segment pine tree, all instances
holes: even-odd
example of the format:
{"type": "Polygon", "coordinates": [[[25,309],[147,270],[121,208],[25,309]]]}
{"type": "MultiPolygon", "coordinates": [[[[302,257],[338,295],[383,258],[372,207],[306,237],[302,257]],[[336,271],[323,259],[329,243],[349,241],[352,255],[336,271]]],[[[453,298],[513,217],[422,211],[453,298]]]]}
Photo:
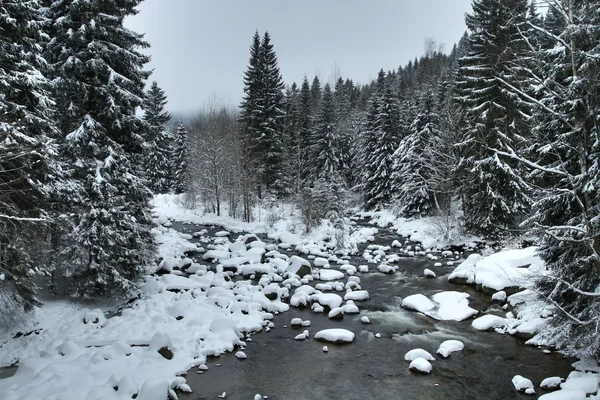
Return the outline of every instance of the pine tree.
{"type": "Polygon", "coordinates": [[[174,189],[177,194],[184,193],[187,189],[189,185],[188,154],[188,134],[183,122],[180,122],[177,128],[177,131],[175,137],[175,142],[173,158],[174,160],[174,183],[175,181],[174,189]]]}
{"type": "Polygon", "coordinates": [[[311,106],[311,99],[310,86],[307,77],[304,76],[299,95],[298,113],[299,113],[298,151],[300,159],[299,174],[299,178],[300,182],[305,182],[308,178],[310,173],[311,163],[309,152],[309,148],[311,140],[311,135],[313,127],[313,112],[311,106]]]}
{"type": "Polygon", "coordinates": [[[143,133],[148,131],[145,122],[136,116],[136,108],[142,106],[145,82],[149,74],[142,69],[150,59],[137,50],[148,46],[141,35],[123,27],[124,18],[137,12],[135,8],[141,1],[120,2],[59,0],[53,2],[48,10],[48,15],[52,22],[51,37],[46,56],[53,68],[54,92],[62,93],[60,109],[69,111],[61,115],[59,125],[62,129],[62,157],[69,168],[65,172],[69,180],[64,207],[71,212],[72,229],[66,238],[67,247],[63,252],[64,259],[55,273],[56,290],[63,285],[66,292],[85,299],[126,294],[133,286],[136,279],[145,272],[153,260],[154,247],[149,210],[150,192],[138,176],[140,168],[135,165],[141,160],[143,148],[143,133]]]}
{"type": "Polygon", "coordinates": [[[339,174],[340,161],[338,145],[337,132],[335,122],[335,114],[333,96],[330,85],[326,84],[324,89],[321,109],[316,120],[315,130],[312,136],[311,154],[312,166],[312,174],[313,179],[322,178],[328,181],[339,181],[341,178],[339,174]]]}
{"type": "Polygon", "coordinates": [[[600,356],[600,339],[597,334],[600,327],[600,304],[598,300],[598,288],[600,284],[600,165],[598,135],[598,118],[600,111],[598,75],[600,71],[600,11],[594,2],[569,0],[552,3],[544,24],[548,24],[541,42],[544,47],[536,55],[540,67],[533,72],[539,91],[535,97],[514,86],[510,88],[523,99],[534,104],[535,132],[536,143],[532,145],[533,151],[511,151],[499,152],[500,156],[521,161],[530,168],[529,182],[536,195],[532,217],[527,221],[541,236],[540,255],[550,273],[540,276],[536,289],[554,306],[556,315],[551,319],[551,327],[542,332],[540,339],[572,355],[596,358],[600,356]]]}
{"type": "Polygon", "coordinates": [[[430,145],[438,131],[438,121],[433,109],[433,93],[427,93],[422,101],[421,111],[411,125],[408,136],[404,138],[394,155],[394,168],[393,179],[397,189],[397,202],[401,213],[407,216],[422,216],[428,214],[432,208],[433,192],[429,186],[431,172],[429,163],[425,161],[430,145]]]}
{"type": "Polygon", "coordinates": [[[400,137],[400,117],[397,97],[386,80],[385,72],[381,70],[378,75],[377,90],[370,104],[363,136],[363,158],[362,185],[367,209],[374,209],[383,207],[391,201],[394,189],[392,185],[392,178],[394,158],[394,153],[399,143],[400,137]]]}
{"type": "Polygon", "coordinates": [[[153,81],[150,88],[147,93],[143,103],[144,115],[144,119],[148,126],[148,130],[145,135],[144,163],[145,167],[144,169],[149,188],[156,193],[168,193],[174,184],[175,179],[174,162],[171,158],[173,151],[173,140],[172,136],[165,127],[165,124],[170,121],[171,117],[169,113],[164,109],[167,103],[167,98],[163,90],[159,88],[156,81],[153,81]]]}
{"type": "Polygon", "coordinates": [[[514,68],[524,51],[524,42],[518,28],[524,23],[527,9],[527,0],[476,0],[473,4],[473,13],[466,16],[466,23],[472,33],[468,40],[468,54],[461,59],[457,87],[459,94],[458,101],[465,107],[467,114],[467,138],[460,146],[464,160],[462,167],[470,174],[465,181],[463,203],[466,226],[470,229],[492,237],[505,229],[512,229],[528,211],[530,204],[527,188],[521,177],[518,163],[499,158],[493,150],[524,147],[529,139],[529,128],[526,115],[530,111],[503,85],[502,80],[521,87],[521,72],[514,68]]]}
{"type": "Polygon", "coordinates": [[[48,91],[48,82],[43,73],[44,67],[39,53],[41,38],[39,33],[43,26],[38,2],[15,0],[0,3],[0,314],[4,317],[19,309],[27,311],[39,304],[35,297],[35,288],[30,271],[33,266],[33,259],[41,239],[38,233],[48,215],[45,204],[53,189],[51,185],[57,171],[53,158],[54,149],[47,135],[53,135],[55,129],[52,119],[52,103],[48,91]]]}
{"type": "Polygon", "coordinates": [[[280,195],[285,189],[282,181],[283,167],[283,141],[284,119],[283,94],[284,84],[279,69],[276,55],[268,32],[266,31],[261,41],[256,31],[251,49],[251,55],[249,65],[244,78],[244,87],[245,96],[241,105],[241,118],[244,140],[247,145],[249,156],[248,165],[258,177],[259,189],[259,197],[262,197],[260,185],[264,185],[268,189],[280,195]]]}

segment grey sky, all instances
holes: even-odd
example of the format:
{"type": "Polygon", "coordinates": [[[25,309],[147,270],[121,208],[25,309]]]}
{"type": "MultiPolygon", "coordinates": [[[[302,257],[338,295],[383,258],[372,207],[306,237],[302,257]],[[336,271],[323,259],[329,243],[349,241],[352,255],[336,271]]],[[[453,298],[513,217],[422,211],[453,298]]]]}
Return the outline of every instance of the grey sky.
{"type": "Polygon", "coordinates": [[[145,0],[140,7],[140,13],[126,22],[129,28],[145,34],[152,47],[147,52],[153,57],[149,67],[155,69],[152,78],[167,92],[170,111],[189,111],[197,109],[214,93],[225,101],[237,106],[242,96],[242,77],[247,65],[251,40],[255,30],[270,32],[285,83],[300,82],[305,72],[310,78],[317,73],[324,82],[329,79],[335,62],[345,78],[350,78],[359,83],[365,83],[374,78],[379,68],[394,69],[423,54],[424,39],[429,36],[444,44],[447,52],[465,31],[464,14],[471,10],[471,0],[185,0],[145,0]]]}

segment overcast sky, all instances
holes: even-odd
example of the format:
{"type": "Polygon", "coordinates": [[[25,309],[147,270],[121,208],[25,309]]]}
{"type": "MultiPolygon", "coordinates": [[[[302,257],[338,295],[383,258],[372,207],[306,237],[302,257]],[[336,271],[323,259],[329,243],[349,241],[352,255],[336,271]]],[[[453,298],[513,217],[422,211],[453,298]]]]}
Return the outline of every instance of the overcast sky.
{"type": "Polygon", "coordinates": [[[285,83],[300,82],[306,73],[310,80],[317,73],[325,82],[330,78],[334,64],[338,65],[344,78],[350,78],[359,83],[365,83],[374,78],[379,69],[394,69],[423,54],[424,38],[431,37],[444,44],[447,52],[465,31],[464,14],[471,10],[471,0],[144,0],[140,7],[140,13],[126,21],[126,25],[137,32],[144,33],[151,46],[146,52],[152,56],[150,68],[155,70],[152,76],[165,91],[169,99],[168,110],[179,112],[196,111],[213,93],[226,102],[238,105],[243,93],[242,77],[248,63],[249,49],[254,32],[269,30],[285,83]]]}

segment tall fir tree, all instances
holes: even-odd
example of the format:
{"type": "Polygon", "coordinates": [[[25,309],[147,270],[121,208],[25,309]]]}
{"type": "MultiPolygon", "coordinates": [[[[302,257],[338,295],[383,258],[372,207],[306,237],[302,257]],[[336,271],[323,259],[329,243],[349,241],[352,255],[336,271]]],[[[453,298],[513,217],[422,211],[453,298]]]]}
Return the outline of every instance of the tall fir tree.
{"type": "Polygon", "coordinates": [[[551,320],[550,327],[541,333],[540,339],[578,357],[600,357],[600,303],[598,299],[598,288],[600,284],[600,167],[598,132],[600,109],[600,84],[597,77],[600,72],[600,10],[594,2],[574,0],[552,2],[546,17],[544,35],[541,39],[542,49],[535,55],[540,67],[531,72],[535,77],[537,91],[534,95],[513,85],[508,88],[534,106],[535,140],[531,150],[523,152],[517,150],[498,153],[504,157],[519,160],[530,168],[529,181],[536,198],[533,208],[533,214],[527,222],[541,235],[542,242],[538,251],[548,270],[537,282],[537,291],[554,306],[555,315],[551,320]]]}
{"type": "Polygon", "coordinates": [[[179,122],[175,136],[175,142],[173,158],[174,162],[174,189],[176,194],[184,193],[188,188],[190,181],[188,165],[189,167],[188,134],[187,130],[183,122],[179,122]]]}
{"type": "Polygon", "coordinates": [[[138,51],[148,46],[141,35],[123,27],[124,18],[137,13],[138,0],[124,2],[59,0],[52,2],[47,12],[52,24],[46,57],[50,61],[54,78],[54,91],[61,94],[59,104],[60,109],[59,125],[62,130],[62,157],[68,167],[65,173],[70,182],[65,198],[69,201],[63,205],[70,213],[72,226],[65,240],[68,245],[62,254],[64,259],[55,273],[56,289],[84,299],[126,294],[133,288],[135,280],[148,269],[153,260],[154,247],[149,210],[150,192],[139,177],[140,167],[136,165],[141,159],[143,148],[143,134],[148,131],[145,122],[136,116],[136,109],[142,106],[145,82],[149,73],[142,69],[150,59],[138,51]]]}
{"type": "Polygon", "coordinates": [[[55,129],[52,112],[53,104],[48,91],[48,82],[43,73],[45,68],[40,52],[42,19],[38,2],[34,1],[15,0],[0,3],[0,277],[0,314],[5,318],[18,309],[28,311],[39,302],[35,299],[35,287],[31,273],[36,249],[39,245],[41,226],[48,217],[46,202],[52,192],[58,166],[53,162],[54,150],[48,137],[53,135],[55,129]]]}
{"type": "Polygon", "coordinates": [[[503,149],[525,147],[530,137],[527,116],[530,111],[504,86],[501,80],[508,81],[513,85],[522,86],[522,74],[516,67],[525,50],[525,44],[519,29],[525,21],[527,9],[527,0],[474,0],[472,13],[466,15],[466,22],[471,34],[468,39],[468,54],[461,59],[457,85],[458,95],[457,100],[466,109],[467,133],[466,140],[460,144],[464,161],[462,166],[470,178],[465,180],[463,202],[465,222],[468,229],[491,236],[515,227],[529,210],[531,201],[518,163],[498,157],[493,149],[503,149]]]}
{"type": "Polygon", "coordinates": [[[427,155],[429,147],[438,131],[438,119],[433,108],[434,97],[431,92],[426,92],[420,104],[421,111],[411,125],[408,135],[403,139],[394,156],[394,166],[393,181],[396,186],[397,193],[395,194],[400,212],[406,216],[423,216],[428,214],[433,207],[433,194],[429,185],[431,172],[429,163],[424,160],[427,155]]]}
{"type": "Polygon", "coordinates": [[[284,113],[283,94],[284,84],[279,69],[276,54],[271,43],[270,35],[266,31],[261,41],[256,31],[253,41],[248,69],[244,77],[244,88],[245,96],[241,105],[241,120],[244,139],[249,152],[247,164],[257,177],[259,198],[262,194],[261,187],[265,186],[268,190],[280,195],[285,189],[282,181],[283,167],[283,145],[284,113]]]}
{"type": "Polygon", "coordinates": [[[386,73],[382,70],[378,73],[377,90],[372,99],[367,116],[367,120],[363,134],[364,138],[362,182],[363,192],[367,209],[378,209],[390,203],[394,190],[392,183],[392,178],[394,159],[394,153],[399,143],[401,130],[398,100],[390,85],[386,81],[386,73]]]}
{"type": "Polygon", "coordinates": [[[321,109],[316,120],[315,130],[312,135],[311,148],[312,171],[311,175],[313,179],[322,178],[328,181],[338,181],[342,179],[339,173],[340,161],[337,135],[337,131],[335,123],[335,113],[333,96],[330,85],[326,84],[323,92],[322,105],[321,109]]]}
{"type": "Polygon", "coordinates": [[[145,141],[144,156],[144,169],[149,188],[155,193],[167,193],[173,188],[175,180],[175,160],[171,159],[174,149],[173,143],[174,139],[165,126],[171,119],[170,115],[165,109],[167,102],[167,97],[162,89],[158,85],[154,80],[147,92],[143,103],[144,115],[144,119],[147,123],[148,129],[144,136],[145,141]]]}
{"type": "Polygon", "coordinates": [[[299,178],[300,182],[305,182],[308,178],[310,173],[311,163],[309,151],[309,147],[311,142],[311,135],[313,127],[313,112],[311,104],[311,99],[310,86],[307,78],[305,74],[300,91],[298,105],[299,120],[298,145],[299,147],[298,151],[300,159],[299,172],[299,178]]]}

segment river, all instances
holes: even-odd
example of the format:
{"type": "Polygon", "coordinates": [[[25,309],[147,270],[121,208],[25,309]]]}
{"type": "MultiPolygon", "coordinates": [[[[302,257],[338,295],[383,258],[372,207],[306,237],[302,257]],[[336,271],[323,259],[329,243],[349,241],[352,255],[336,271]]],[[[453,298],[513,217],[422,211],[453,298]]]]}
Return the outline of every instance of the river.
{"type": "MultiPolygon", "coordinates": [[[[387,275],[375,272],[358,274],[362,288],[370,293],[370,300],[355,303],[361,308],[360,314],[346,315],[342,321],[329,320],[326,314],[316,314],[307,309],[291,307],[289,311],[275,316],[273,329],[254,334],[244,350],[248,358],[242,361],[229,354],[208,360],[208,370],[201,374],[195,369],[188,372],[186,378],[194,393],[179,393],[181,400],[215,399],[225,391],[228,399],[252,399],[257,392],[273,400],[368,399],[536,399],[540,391],[533,396],[517,393],[511,382],[512,376],[519,374],[531,379],[537,387],[543,378],[554,376],[566,377],[572,369],[570,360],[555,352],[547,354],[538,348],[524,345],[523,340],[509,335],[477,331],[471,327],[471,319],[462,322],[440,321],[400,308],[401,298],[412,294],[421,293],[428,296],[441,291],[462,291],[470,294],[470,306],[483,313],[492,312],[498,314],[502,312],[489,297],[471,287],[451,284],[446,279],[454,266],[432,268],[433,262],[423,257],[401,258],[398,273],[387,275]],[[410,372],[403,355],[411,349],[422,348],[434,354],[440,343],[450,338],[464,342],[465,350],[453,353],[447,360],[436,356],[431,375],[421,375],[410,372]],[[328,344],[329,352],[323,352],[323,343],[311,339],[317,331],[325,328],[345,328],[355,333],[356,338],[352,344],[336,345],[328,344]],[[290,328],[290,320],[295,317],[311,321],[309,340],[297,341],[293,338],[303,330],[290,328]],[[424,267],[435,270],[438,278],[432,279],[422,277],[424,267]],[[361,324],[360,316],[369,316],[371,324],[361,324]]],[[[398,236],[386,229],[379,229],[374,243],[388,246],[398,236]]],[[[189,233],[191,225],[175,224],[173,228],[189,233]]],[[[350,262],[356,266],[366,263],[360,256],[354,256],[350,262]]],[[[219,229],[207,227],[196,227],[209,229],[209,234],[219,229]]],[[[359,248],[360,255],[367,244],[359,248]]]]}

